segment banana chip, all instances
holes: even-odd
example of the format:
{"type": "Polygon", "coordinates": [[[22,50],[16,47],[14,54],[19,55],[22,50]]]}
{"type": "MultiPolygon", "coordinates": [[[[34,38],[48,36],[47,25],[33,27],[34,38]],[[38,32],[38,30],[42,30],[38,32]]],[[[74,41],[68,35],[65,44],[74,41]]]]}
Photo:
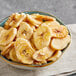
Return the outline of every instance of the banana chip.
{"type": "Polygon", "coordinates": [[[68,44],[69,42],[70,44],[71,39],[69,35],[66,35],[68,36],[62,39],[60,39],[54,38],[51,42],[51,47],[56,50],[61,50],[65,48],[68,44]]]}
{"type": "Polygon", "coordinates": [[[33,33],[33,30],[28,23],[24,22],[23,21],[20,25],[17,35],[18,39],[20,37],[26,39],[30,39],[33,33]]]}
{"type": "Polygon", "coordinates": [[[53,55],[54,52],[55,51],[49,48],[50,47],[46,47],[37,51],[33,54],[33,59],[35,59],[37,61],[44,61],[49,58],[49,57],[53,55]]]}
{"type": "Polygon", "coordinates": [[[67,36],[68,34],[68,28],[67,30],[66,26],[61,25],[57,26],[56,25],[54,26],[50,26],[52,30],[52,37],[61,38],[63,38],[67,36]]]}
{"type": "Polygon", "coordinates": [[[37,26],[41,24],[41,22],[33,18],[31,15],[27,14],[26,17],[26,19],[27,21],[35,26],[37,26]]]}
{"type": "Polygon", "coordinates": [[[56,51],[54,55],[52,57],[48,58],[48,61],[56,61],[62,54],[62,52],[60,51],[56,51]]]}
{"type": "Polygon", "coordinates": [[[32,17],[36,19],[48,21],[55,21],[55,18],[49,16],[37,14],[32,14],[32,17]]]}
{"type": "Polygon", "coordinates": [[[19,62],[19,61],[16,55],[16,51],[14,47],[10,50],[9,55],[9,56],[12,61],[19,62]]]}
{"type": "Polygon", "coordinates": [[[18,14],[19,13],[15,13],[11,15],[5,24],[4,28],[7,29],[11,28],[12,27],[18,27],[21,22],[26,18],[26,15],[24,13],[18,14]]]}
{"type": "Polygon", "coordinates": [[[48,46],[50,42],[51,38],[51,31],[48,26],[41,26],[34,32],[33,36],[34,40],[34,43],[37,49],[40,49],[48,46]]]}
{"type": "Polygon", "coordinates": [[[56,20],[54,21],[46,21],[43,23],[42,24],[42,25],[46,25],[50,27],[50,28],[53,27],[60,25],[56,20]]]}
{"type": "Polygon", "coordinates": [[[31,47],[30,43],[26,40],[21,38],[22,39],[20,40],[20,38],[19,38],[18,38],[15,45],[16,45],[16,55],[20,62],[24,63],[25,64],[32,64],[33,62],[32,56],[34,52],[34,49],[31,47]],[[21,41],[20,44],[19,41],[21,41]],[[18,45],[17,43],[18,42],[18,45]]]}
{"type": "Polygon", "coordinates": [[[2,52],[1,50],[1,55],[5,56],[6,55],[9,53],[12,48],[12,47],[14,43],[12,42],[4,48],[2,52]]]}
{"type": "Polygon", "coordinates": [[[2,32],[0,35],[0,45],[6,45],[13,41],[17,33],[17,29],[15,28],[11,28],[11,29],[3,31],[2,32]]]}

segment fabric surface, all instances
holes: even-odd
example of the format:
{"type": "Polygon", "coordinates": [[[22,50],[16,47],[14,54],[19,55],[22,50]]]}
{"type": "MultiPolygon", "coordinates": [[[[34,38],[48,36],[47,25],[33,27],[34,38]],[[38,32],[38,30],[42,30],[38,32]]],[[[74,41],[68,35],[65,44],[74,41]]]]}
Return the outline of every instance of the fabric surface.
{"type": "Polygon", "coordinates": [[[60,73],[64,73],[72,71],[75,71],[76,73],[75,69],[76,71],[76,24],[70,24],[66,26],[69,28],[69,29],[71,33],[72,38],[70,47],[68,48],[60,59],[53,64],[48,67],[45,68],[41,70],[37,70],[33,71],[25,70],[16,68],[9,65],[2,60],[0,58],[0,76],[44,76],[55,75],[60,76],[60,73]]]}

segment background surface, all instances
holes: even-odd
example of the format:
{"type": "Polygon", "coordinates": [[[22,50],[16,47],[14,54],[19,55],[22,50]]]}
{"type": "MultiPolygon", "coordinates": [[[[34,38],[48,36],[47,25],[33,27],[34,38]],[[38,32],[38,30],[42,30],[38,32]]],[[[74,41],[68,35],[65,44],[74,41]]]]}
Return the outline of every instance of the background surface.
{"type": "MultiPolygon", "coordinates": [[[[30,10],[36,11],[40,11],[52,14],[56,16],[63,21],[64,24],[75,24],[76,22],[76,0],[0,0],[0,20],[6,17],[15,12],[28,11],[32,11],[30,10]]],[[[1,60],[0,61],[0,76],[8,76],[12,75],[13,76],[18,76],[16,75],[21,76],[23,74],[23,76],[26,76],[27,73],[27,76],[29,76],[28,73],[29,75],[29,70],[28,72],[27,70],[25,74],[25,70],[23,70],[17,69],[10,66],[5,63],[1,60]],[[22,74],[21,73],[22,70],[22,74]],[[9,73],[10,71],[10,75],[9,73]],[[5,66],[2,66],[3,65],[5,66]]],[[[30,71],[31,75],[32,76],[33,76],[35,75],[31,72],[33,71],[30,71]]],[[[74,76],[76,76],[75,73],[74,76]]]]}
{"type": "Polygon", "coordinates": [[[14,12],[29,11],[31,10],[36,11],[41,11],[49,13],[54,15],[61,19],[63,22],[63,23],[68,24],[76,23],[76,0],[0,0],[0,19],[1,19],[9,15],[14,12]]]}

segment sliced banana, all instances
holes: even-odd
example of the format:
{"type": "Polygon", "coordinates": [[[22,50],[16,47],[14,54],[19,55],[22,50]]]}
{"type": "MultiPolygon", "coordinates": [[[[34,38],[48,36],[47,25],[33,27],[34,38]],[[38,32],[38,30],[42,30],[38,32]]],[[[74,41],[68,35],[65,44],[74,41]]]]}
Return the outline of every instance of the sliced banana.
{"type": "Polygon", "coordinates": [[[14,42],[12,42],[4,48],[2,52],[1,50],[1,55],[5,56],[6,55],[9,53],[13,46],[14,42]]]}
{"type": "Polygon", "coordinates": [[[5,24],[4,28],[7,29],[11,28],[12,27],[18,27],[21,22],[26,18],[26,15],[24,13],[18,14],[19,13],[15,13],[11,15],[5,24]]]}
{"type": "Polygon", "coordinates": [[[42,23],[42,25],[46,25],[50,27],[54,27],[60,25],[56,20],[54,21],[46,21],[42,23]]]}
{"type": "Polygon", "coordinates": [[[16,55],[16,51],[14,47],[10,50],[9,55],[9,56],[12,61],[19,62],[17,56],[16,55]]]}
{"type": "Polygon", "coordinates": [[[25,64],[32,64],[33,62],[32,56],[34,52],[34,49],[33,49],[28,41],[24,39],[20,38],[18,38],[15,44],[16,48],[16,55],[20,62],[24,63],[25,64]],[[21,40],[20,41],[20,39],[21,39],[21,40]],[[20,42],[20,43],[19,44],[19,42],[20,42]]]}
{"type": "Polygon", "coordinates": [[[51,36],[51,29],[48,28],[50,27],[43,25],[45,26],[41,26],[34,32],[33,36],[34,40],[34,43],[37,49],[40,49],[48,46],[50,42],[51,36]]]}
{"type": "Polygon", "coordinates": [[[62,54],[62,52],[60,51],[56,51],[54,55],[52,57],[48,58],[48,61],[56,61],[62,54]]]}
{"type": "Polygon", "coordinates": [[[63,38],[67,36],[68,34],[68,28],[67,30],[66,26],[60,25],[58,26],[50,26],[52,30],[52,37],[61,38],[63,38]]]}
{"type": "Polygon", "coordinates": [[[37,26],[41,24],[41,22],[33,18],[31,15],[27,14],[26,15],[26,20],[30,23],[34,25],[32,26],[37,26]]]}
{"type": "Polygon", "coordinates": [[[50,47],[46,47],[37,51],[33,54],[33,59],[35,59],[37,61],[44,61],[49,58],[49,57],[53,55],[54,52],[55,51],[49,48],[50,47]]]}
{"type": "Polygon", "coordinates": [[[6,45],[13,41],[17,33],[17,29],[15,28],[11,28],[11,29],[3,31],[0,35],[0,45],[6,45]]]}
{"type": "Polygon", "coordinates": [[[32,14],[32,17],[36,19],[42,20],[53,21],[56,19],[50,16],[43,15],[37,14],[32,14]]]}
{"type": "Polygon", "coordinates": [[[33,30],[28,23],[24,22],[21,22],[17,35],[18,39],[20,36],[21,38],[30,39],[33,33],[33,30]]]}
{"type": "MultiPolygon", "coordinates": [[[[3,51],[6,46],[0,45],[0,51],[3,51]]],[[[0,35],[2,31],[4,31],[6,30],[2,27],[0,27],[0,35]]]]}
{"type": "Polygon", "coordinates": [[[37,49],[34,44],[34,40],[33,37],[31,37],[30,42],[31,45],[34,50],[36,51],[37,49]]]}
{"type": "Polygon", "coordinates": [[[62,39],[60,39],[54,38],[51,42],[51,46],[53,49],[60,50],[64,49],[68,44],[68,42],[69,44],[71,40],[70,35],[66,35],[68,36],[62,39]]]}

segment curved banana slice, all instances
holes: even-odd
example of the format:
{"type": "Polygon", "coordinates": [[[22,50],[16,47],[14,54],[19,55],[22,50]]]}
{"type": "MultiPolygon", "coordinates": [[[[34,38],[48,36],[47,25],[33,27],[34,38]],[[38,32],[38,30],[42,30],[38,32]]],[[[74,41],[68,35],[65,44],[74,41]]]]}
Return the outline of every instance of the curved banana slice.
{"type": "Polygon", "coordinates": [[[56,51],[54,55],[52,57],[48,58],[48,61],[56,61],[62,54],[62,52],[60,51],[56,51]]]}
{"type": "Polygon", "coordinates": [[[71,39],[69,35],[66,35],[68,36],[62,39],[58,39],[54,38],[51,42],[51,46],[53,49],[60,50],[64,49],[68,44],[69,42],[70,44],[71,39]]]}
{"type": "Polygon", "coordinates": [[[9,29],[11,27],[18,27],[21,22],[26,18],[26,15],[23,13],[19,14],[17,13],[13,13],[9,18],[5,24],[4,28],[7,29],[9,29]]]}
{"type": "Polygon", "coordinates": [[[41,22],[33,18],[31,15],[27,14],[26,15],[26,19],[27,21],[35,26],[37,26],[41,24],[41,22]]]}
{"type": "Polygon", "coordinates": [[[54,51],[48,47],[46,47],[37,51],[33,54],[33,59],[35,59],[37,61],[44,61],[49,58],[49,57],[53,55],[54,51]]]}
{"type": "Polygon", "coordinates": [[[43,23],[42,24],[42,25],[46,25],[50,27],[54,27],[60,25],[56,20],[54,21],[46,21],[43,23]]]}
{"type": "Polygon", "coordinates": [[[34,40],[34,43],[37,49],[40,49],[45,47],[49,45],[51,37],[51,28],[50,30],[48,26],[41,26],[34,32],[33,36],[34,40]]]}
{"type": "MultiPolygon", "coordinates": [[[[0,51],[3,51],[5,47],[6,46],[0,45],[0,51]]],[[[3,27],[0,27],[0,35],[2,31],[5,31],[3,27]]]]}
{"type": "Polygon", "coordinates": [[[63,38],[67,36],[68,34],[68,28],[67,30],[66,26],[60,25],[58,26],[50,26],[52,30],[52,37],[61,38],[63,38]]]}
{"type": "Polygon", "coordinates": [[[32,38],[31,36],[30,43],[31,45],[34,50],[36,51],[37,49],[34,44],[33,36],[32,38]]]}
{"type": "Polygon", "coordinates": [[[16,55],[16,51],[14,47],[10,50],[9,55],[9,56],[12,61],[19,62],[17,56],[16,55]]]}
{"type": "Polygon", "coordinates": [[[15,28],[11,28],[11,29],[3,31],[0,35],[0,45],[6,45],[13,41],[17,33],[17,29],[15,28]]]}
{"type": "Polygon", "coordinates": [[[30,39],[33,33],[33,30],[28,23],[24,22],[21,22],[17,35],[17,37],[25,38],[26,39],[30,39]]]}
{"type": "Polygon", "coordinates": [[[36,19],[42,20],[53,21],[56,19],[50,16],[43,15],[37,14],[32,14],[32,17],[36,19]]]}
{"type": "Polygon", "coordinates": [[[34,52],[34,49],[31,47],[30,43],[28,41],[22,38],[19,38],[17,39],[15,46],[18,46],[16,47],[16,55],[20,62],[24,63],[24,64],[32,64],[33,62],[32,56],[34,52]],[[20,39],[22,39],[20,40],[20,39]],[[21,42],[20,41],[21,41],[21,42]],[[20,42],[20,43],[19,43],[20,42]]]}
{"type": "Polygon", "coordinates": [[[10,44],[5,47],[3,51],[1,51],[1,55],[5,56],[6,55],[7,55],[12,48],[14,43],[15,42],[11,42],[10,44]]]}

